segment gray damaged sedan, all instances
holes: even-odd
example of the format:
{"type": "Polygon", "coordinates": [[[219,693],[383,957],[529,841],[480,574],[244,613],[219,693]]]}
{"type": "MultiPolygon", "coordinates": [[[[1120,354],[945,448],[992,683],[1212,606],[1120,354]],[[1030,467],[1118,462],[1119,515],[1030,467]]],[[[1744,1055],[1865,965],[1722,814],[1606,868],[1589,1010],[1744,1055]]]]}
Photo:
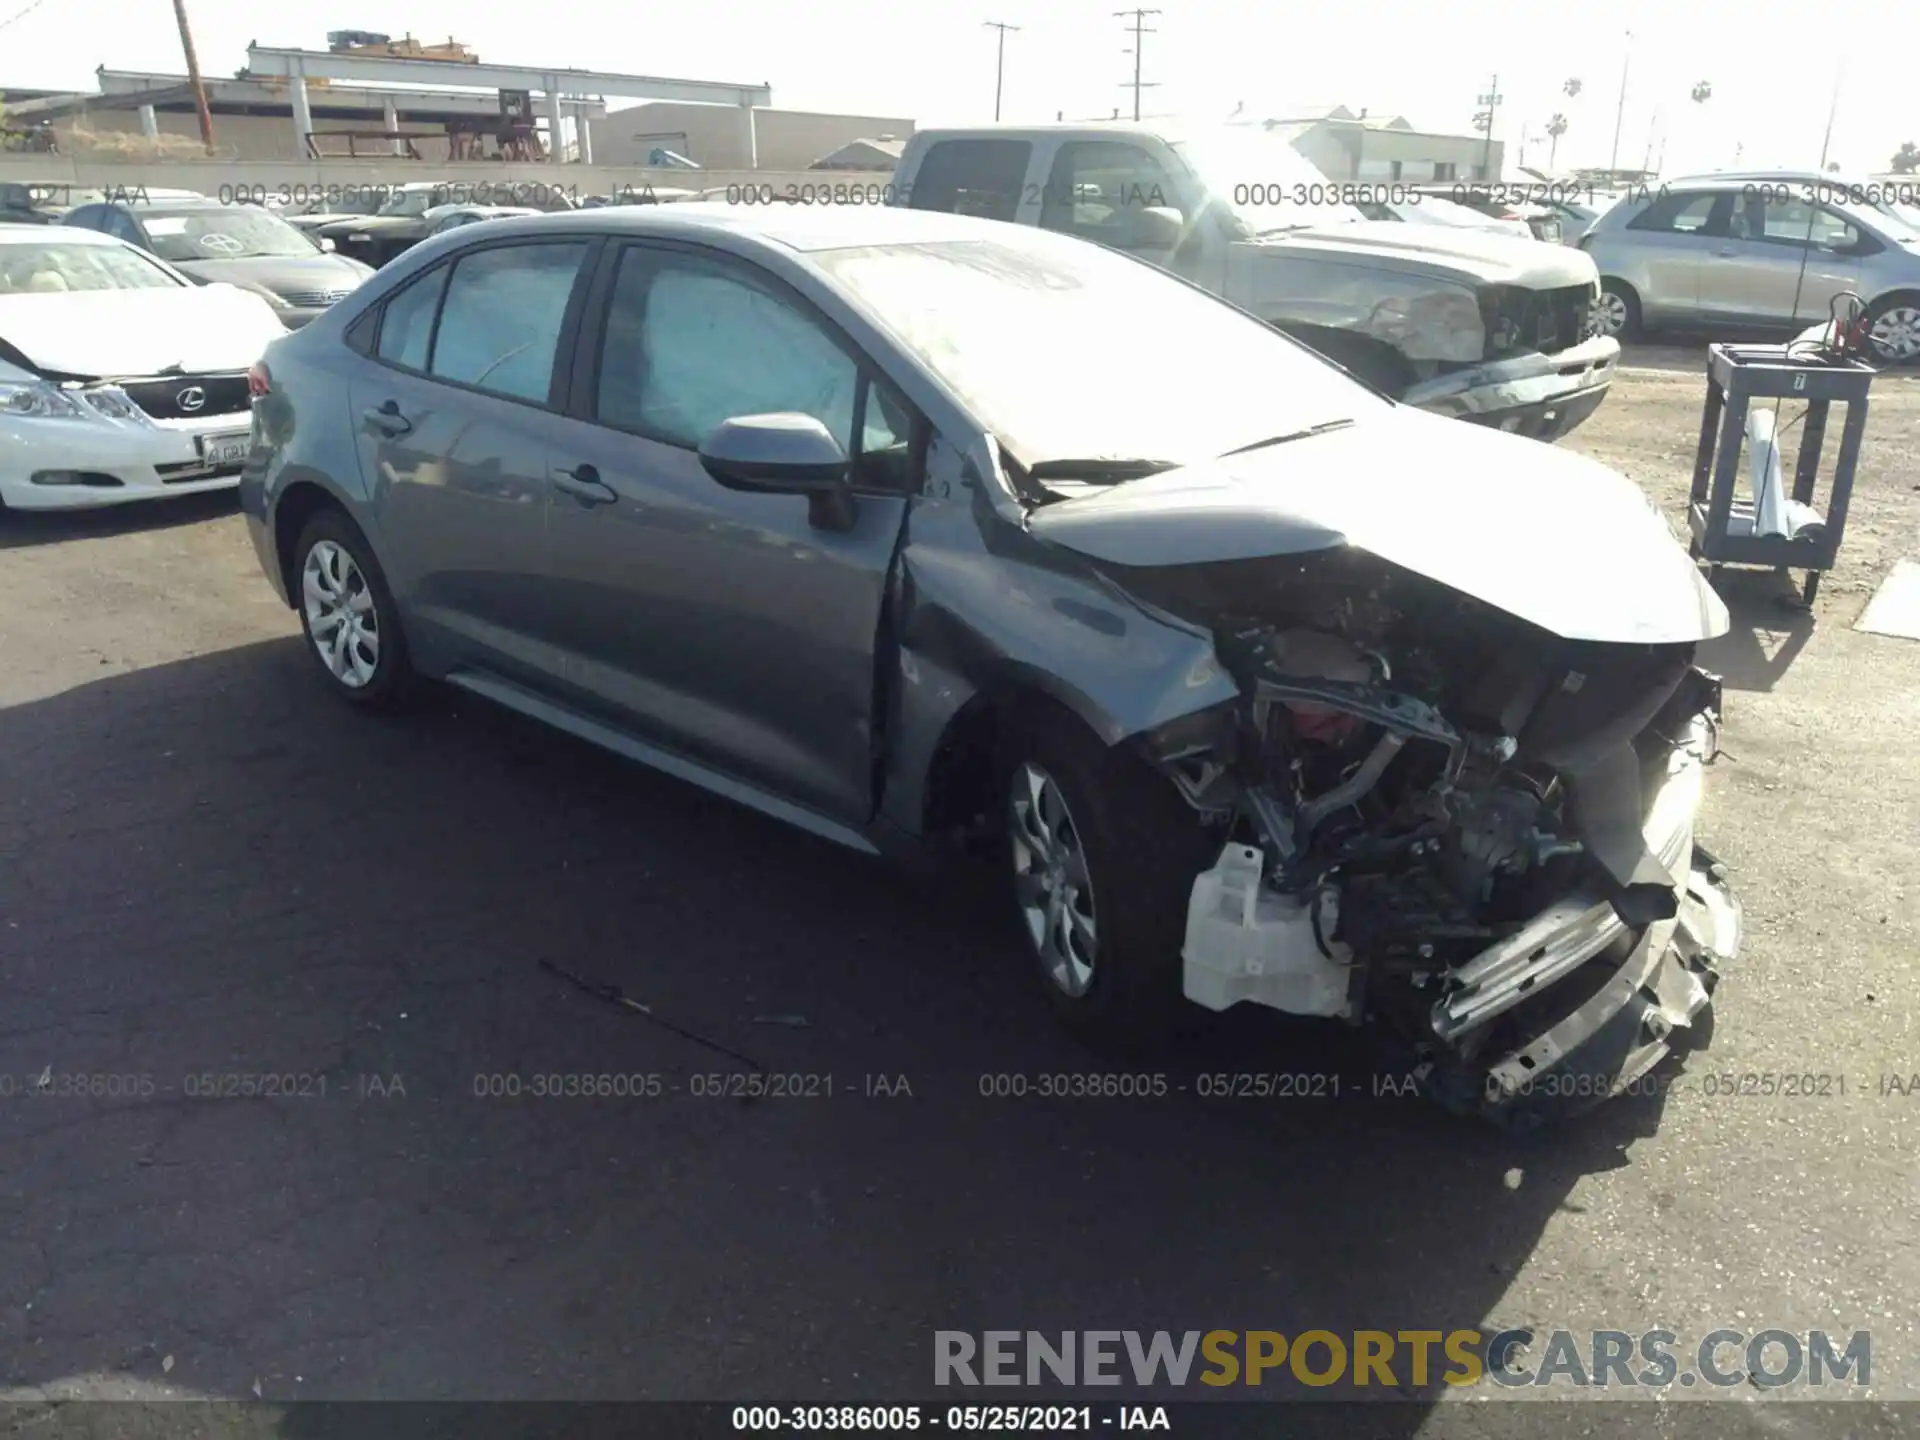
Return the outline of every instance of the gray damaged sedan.
{"type": "Polygon", "coordinates": [[[1632,1086],[1699,1025],[1740,936],[1739,908],[1694,833],[1704,769],[1716,753],[1720,686],[1692,661],[1728,617],[1666,524],[1630,481],[1583,457],[1394,405],[1246,313],[1140,261],[1047,232],[928,212],[681,204],[504,221],[427,241],[304,330],[274,342],[253,374],[254,438],[241,498],[265,574],[298,614],[324,683],[357,706],[392,705],[421,677],[446,681],[861,851],[951,854],[953,837],[992,844],[1037,984],[1070,1027],[1097,1041],[1139,1042],[1193,1010],[1250,1004],[1372,1027],[1450,1107],[1520,1120],[1583,1107],[1632,1086]]]}

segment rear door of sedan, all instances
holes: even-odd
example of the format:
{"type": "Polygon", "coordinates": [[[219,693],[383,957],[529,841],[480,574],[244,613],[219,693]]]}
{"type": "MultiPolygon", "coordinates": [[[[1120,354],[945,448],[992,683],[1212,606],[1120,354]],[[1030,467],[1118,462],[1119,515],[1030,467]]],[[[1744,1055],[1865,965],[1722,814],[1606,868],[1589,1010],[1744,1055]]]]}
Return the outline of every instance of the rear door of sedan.
{"type": "Polygon", "coordinates": [[[382,559],[410,627],[439,652],[440,668],[478,667],[543,687],[557,667],[545,640],[544,547],[548,460],[566,379],[556,360],[571,353],[569,338],[597,242],[580,236],[473,245],[414,278],[389,295],[347,397],[365,483],[380,517],[382,559]]]}
{"type": "Polygon", "coordinates": [[[553,449],[547,533],[552,629],[572,701],[616,725],[840,824],[857,825],[873,813],[876,652],[888,580],[925,445],[925,425],[827,315],[770,272],[741,258],[691,245],[638,241],[607,247],[583,316],[569,416],[553,449]],[[824,422],[850,456],[857,510],[843,532],[813,523],[807,497],[723,489],[703,468],[697,446],[725,419],[777,412],[804,412],[824,422]]]}

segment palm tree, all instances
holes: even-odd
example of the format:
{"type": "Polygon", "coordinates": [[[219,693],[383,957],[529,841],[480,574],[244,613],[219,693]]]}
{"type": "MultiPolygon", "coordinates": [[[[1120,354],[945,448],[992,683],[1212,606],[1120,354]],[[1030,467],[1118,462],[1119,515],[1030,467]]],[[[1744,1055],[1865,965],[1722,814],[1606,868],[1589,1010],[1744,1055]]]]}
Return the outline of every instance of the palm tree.
{"type": "Polygon", "coordinates": [[[1552,117],[1545,128],[1550,138],[1550,146],[1548,172],[1552,173],[1555,168],[1555,157],[1557,153],[1557,144],[1560,137],[1565,134],[1568,128],[1568,120],[1564,114],[1556,113],[1552,117]]]}
{"type": "Polygon", "coordinates": [[[1570,98],[1575,98],[1580,94],[1583,87],[1582,81],[1578,77],[1569,79],[1563,83],[1563,93],[1570,98]]]}
{"type": "Polygon", "coordinates": [[[1691,89],[1691,99],[1697,103],[1703,103],[1711,98],[1712,90],[1710,82],[1702,80],[1691,89]]]}

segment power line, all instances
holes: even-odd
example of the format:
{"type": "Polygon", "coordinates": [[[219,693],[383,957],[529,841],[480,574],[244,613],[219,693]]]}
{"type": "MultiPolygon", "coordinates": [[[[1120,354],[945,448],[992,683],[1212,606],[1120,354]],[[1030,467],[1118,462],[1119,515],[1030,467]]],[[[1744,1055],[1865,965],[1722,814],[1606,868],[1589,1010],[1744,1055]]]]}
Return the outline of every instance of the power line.
{"type": "MultiPolygon", "coordinates": [[[[1137,122],[1141,119],[1140,96],[1141,88],[1153,88],[1156,82],[1143,82],[1141,78],[1142,54],[1142,36],[1158,32],[1144,26],[1144,17],[1164,13],[1159,9],[1136,8],[1113,13],[1118,18],[1132,17],[1132,31],[1134,38],[1134,45],[1130,53],[1134,55],[1134,75],[1130,84],[1133,94],[1133,119],[1137,122]]],[[[1128,88],[1128,82],[1123,82],[1123,88],[1128,88]]]]}
{"type": "Polygon", "coordinates": [[[25,8],[0,21],[0,28],[4,28],[24,18],[45,3],[47,0],[33,0],[25,8]]]}

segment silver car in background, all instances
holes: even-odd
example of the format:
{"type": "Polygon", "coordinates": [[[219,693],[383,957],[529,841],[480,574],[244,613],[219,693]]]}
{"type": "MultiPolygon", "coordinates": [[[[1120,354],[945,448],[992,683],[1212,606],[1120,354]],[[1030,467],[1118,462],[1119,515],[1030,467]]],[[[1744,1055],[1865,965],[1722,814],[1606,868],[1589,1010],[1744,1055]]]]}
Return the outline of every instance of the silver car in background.
{"type": "Polygon", "coordinates": [[[1580,243],[1599,268],[1603,291],[1596,318],[1599,331],[1626,339],[1648,330],[1689,329],[1728,332],[1794,333],[1829,320],[1836,296],[1853,291],[1866,303],[1871,346],[1882,363],[1910,363],[1920,356],[1920,230],[1893,187],[1787,175],[1731,174],[1679,180],[1634,192],[1595,222],[1580,243]]]}

